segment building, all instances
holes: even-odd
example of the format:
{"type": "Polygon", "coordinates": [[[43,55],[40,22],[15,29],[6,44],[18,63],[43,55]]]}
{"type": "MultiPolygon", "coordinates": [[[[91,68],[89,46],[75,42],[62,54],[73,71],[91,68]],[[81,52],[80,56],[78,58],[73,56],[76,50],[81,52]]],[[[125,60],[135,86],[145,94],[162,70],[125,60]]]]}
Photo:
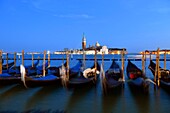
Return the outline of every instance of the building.
{"type": "MultiPolygon", "coordinates": [[[[147,50],[145,51],[140,52],[140,54],[157,54],[157,51],[156,50],[152,50],[152,51],[147,50]]],[[[162,50],[161,51],[160,49],[159,54],[166,54],[164,53],[169,54],[170,54],[170,50],[168,49],[164,49],[162,50]]]]}
{"type": "Polygon", "coordinates": [[[86,39],[84,34],[83,33],[82,44],[82,49],[85,50],[86,48],[86,39]]]}

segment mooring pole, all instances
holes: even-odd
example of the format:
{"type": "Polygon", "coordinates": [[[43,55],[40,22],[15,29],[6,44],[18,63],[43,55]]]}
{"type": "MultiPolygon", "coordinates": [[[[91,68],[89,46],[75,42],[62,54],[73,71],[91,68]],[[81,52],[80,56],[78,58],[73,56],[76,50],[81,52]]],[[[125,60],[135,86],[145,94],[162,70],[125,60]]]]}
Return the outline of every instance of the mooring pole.
{"type": "Polygon", "coordinates": [[[157,69],[158,75],[157,73],[158,77],[158,88],[160,85],[160,76],[161,72],[160,74],[159,61],[160,57],[159,52],[160,54],[160,50],[159,47],[157,51],[158,57],[158,61],[157,59],[158,64],[157,69]]]}
{"type": "Polygon", "coordinates": [[[43,64],[43,75],[45,78],[45,74],[46,72],[45,67],[46,55],[46,51],[44,49],[44,53],[43,64]]]}
{"type": "Polygon", "coordinates": [[[22,65],[24,65],[24,50],[22,50],[22,65]]]}
{"type": "Polygon", "coordinates": [[[66,75],[68,79],[69,77],[69,52],[67,50],[66,55],[67,59],[66,57],[67,60],[67,74],[66,75]]]}
{"type": "Polygon", "coordinates": [[[8,70],[8,52],[6,55],[6,67],[8,70]]]}
{"type": "Polygon", "coordinates": [[[145,74],[145,55],[143,51],[142,56],[142,73],[145,74]]]}
{"type": "Polygon", "coordinates": [[[34,53],[32,53],[32,67],[34,67],[34,53]]]}
{"type": "Polygon", "coordinates": [[[165,49],[164,56],[164,68],[166,71],[166,51],[165,49]]]}
{"type": "Polygon", "coordinates": [[[14,67],[16,67],[16,52],[14,52],[14,67]]]}
{"type": "Polygon", "coordinates": [[[95,80],[97,80],[97,74],[96,76],[97,68],[97,51],[95,47],[95,49],[94,61],[95,63],[95,80]]]}
{"type": "Polygon", "coordinates": [[[0,74],[2,74],[2,50],[0,50],[0,74]]]}
{"type": "Polygon", "coordinates": [[[50,67],[50,52],[48,52],[48,67],[50,67]]]}
{"type": "Polygon", "coordinates": [[[122,61],[122,70],[123,74],[122,72],[123,77],[123,81],[125,81],[124,72],[124,57],[125,55],[124,48],[122,52],[121,51],[122,61]]]}

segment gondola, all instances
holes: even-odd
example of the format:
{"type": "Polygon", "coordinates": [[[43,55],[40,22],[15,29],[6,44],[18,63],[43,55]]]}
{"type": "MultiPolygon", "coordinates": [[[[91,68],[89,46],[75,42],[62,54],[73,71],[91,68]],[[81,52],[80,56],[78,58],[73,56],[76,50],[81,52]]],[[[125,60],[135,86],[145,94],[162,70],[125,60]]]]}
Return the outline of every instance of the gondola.
{"type": "Polygon", "coordinates": [[[21,77],[19,76],[14,76],[7,73],[2,73],[4,74],[0,74],[0,85],[6,85],[17,84],[21,82],[21,77]]]}
{"type": "Polygon", "coordinates": [[[2,69],[2,73],[8,73],[8,71],[14,64],[14,62],[10,62],[12,63],[4,64],[3,63],[2,69]]]}
{"type": "MultiPolygon", "coordinates": [[[[8,72],[10,75],[20,76],[20,66],[14,66],[10,68],[8,72]]],[[[30,70],[28,69],[32,68],[32,65],[28,65],[24,67],[27,69],[25,70],[30,70]]],[[[39,60],[38,60],[34,63],[34,67],[35,67],[39,64],[39,60]]]]}
{"type": "Polygon", "coordinates": [[[124,85],[123,74],[122,69],[120,67],[115,61],[116,60],[113,60],[111,65],[110,67],[101,78],[103,88],[107,88],[103,90],[109,91],[110,89],[110,91],[116,89],[116,88],[118,89],[122,89],[120,88],[124,85]]]}
{"type": "Polygon", "coordinates": [[[149,88],[149,85],[150,83],[148,79],[142,71],[141,69],[140,69],[128,59],[128,63],[126,71],[127,71],[128,83],[131,88],[142,91],[147,92],[148,92],[149,88]]]}
{"type": "Polygon", "coordinates": [[[95,67],[95,62],[94,65],[92,67],[88,68],[85,70],[84,71],[80,70],[79,71],[77,75],[73,77],[69,78],[68,82],[67,80],[66,83],[68,88],[77,87],[88,86],[96,83],[96,81],[98,77],[100,71],[100,67],[97,61],[96,66],[96,70],[95,67]],[[96,78],[95,76],[96,74],[96,78]]]}
{"type": "MultiPolygon", "coordinates": [[[[26,88],[27,87],[35,87],[44,86],[53,85],[57,85],[61,84],[61,76],[57,76],[53,74],[50,74],[50,73],[44,76],[36,74],[36,75],[31,76],[27,76],[26,71],[24,70],[26,70],[23,66],[22,64],[20,68],[21,72],[21,77],[23,82],[26,88]]],[[[81,65],[81,62],[78,62],[75,66],[69,69],[70,71],[71,69],[70,74],[70,76],[72,76],[77,73],[79,72],[76,72],[76,69],[80,69],[81,65]]],[[[62,66],[59,66],[60,69],[62,66]]]]}
{"type": "Polygon", "coordinates": [[[24,66],[22,65],[20,65],[20,69],[21,73],[20,71],[21,75],[21,79],[23,83],[26,88],[29,87],[34,87],[45,86],[52,85],[56,85],[62,82],[59,81],[61,81],[60,77],[58,77],[54,75],[39,76],[26,76],[26,70],[24,66]]]}
{"type": "MultiPolygon", "coordinates": [[[[161,75],[160,80],[160,86],[165,89],[170,90],[170,71],[162,68],[159,66],[160,72],[160,77],[161,75]]],[[[156,65],[151,59],[150,61],[149,68],[154,76],[155,76],[155,73],[156,65]]],[[[158,79],[157,76],[156,79],[158,79]]]]}

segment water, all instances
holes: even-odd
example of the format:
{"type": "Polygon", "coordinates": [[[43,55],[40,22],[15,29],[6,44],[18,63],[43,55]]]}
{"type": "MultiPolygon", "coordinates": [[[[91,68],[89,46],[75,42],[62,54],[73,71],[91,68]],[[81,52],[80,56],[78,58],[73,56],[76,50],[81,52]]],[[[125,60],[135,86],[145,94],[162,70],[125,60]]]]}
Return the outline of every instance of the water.
{"type": "MultiPolygon", "coordinates": [[[[51,86],[45,87],[29,88],[27,89],[20,85],[0,86],[0,112],[24,112],[28,111],[33,112],[51,112],[82,113],[153,113],[168,113],[170,109],[169,107],[170,103],[170,93],[161,88],[155,91],[153,85],[154,84],[150,84],[150,89],[148,94],[145,94],[137,92],[133,92],[128,85],[126,80],[125,87],[121,91],[112,93],[112,94],[103,95],[100,83],[100,80],[96,86],[87,87],[76,89],[67,89],[60,86],[51,86]]],[[[149,78],[153,78],[153,76],[148,68],[149,63],[149,59],[147,59],[146,64],[146,73],[149,78]]],[[[61,65],[62,61],[51,60],[51,65],[61,65]]],[[[104,69],[107,70],[111,64],[111,61],[105,61],[104,69]]],[[[131,61],[141,68],[141,61],[131,61]]],[[[110,55],[111,56],[104,56],[111,59],[114,58],[120,58],[120,55],[116,56],[110,55]]],[[[76,63],[75,59],[70,62],[70,67],[74,66],[76,63]]],[[[92,61],[86,61],[86,66],[88,67],[92,65],[92,61]]],[[[82,55],[74,55],[73,59],[82,57],[82,55]]],[[[25,64],[31,64],[31,61],[25,61],[25,64]]],[[[170,63],[167,61],[167,68],[170,68],[170,63]]],[[[62,55],[59,56],[55,55],[51,57],[62,57],[62,55]]],[[[95,56],[90,55],[86,57],[91,58],[95,56]]],[[[121,61],[116,62],[121,65],[121,61]]],[[[135,56],[125,56],[128,57],[137,57],[135,56]]],[[[163,68],[162,60],[160,63],[163,68]]],[[[125,68],[127,64],[125,61],[125,68]]],[[[98,58],[102,58],[99,55],[98,58]]],[[[125,74],[125,79],[127,79],[126,76],[125,74]]],[[[20,61],[18,61],[19,66],[20,61]]],[[[98,62],[101,63],[101,61],[98,62]]]]}

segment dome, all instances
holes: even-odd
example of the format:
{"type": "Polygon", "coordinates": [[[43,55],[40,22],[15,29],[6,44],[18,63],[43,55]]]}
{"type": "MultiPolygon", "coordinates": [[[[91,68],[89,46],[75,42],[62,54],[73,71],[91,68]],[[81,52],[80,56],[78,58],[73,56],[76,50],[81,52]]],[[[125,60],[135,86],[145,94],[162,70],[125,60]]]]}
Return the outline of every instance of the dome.
{"type": "Polygon", "coordinates": [[[97,41],[96,43],[96,47],[99,47],[100,45],[97,41]]]}

